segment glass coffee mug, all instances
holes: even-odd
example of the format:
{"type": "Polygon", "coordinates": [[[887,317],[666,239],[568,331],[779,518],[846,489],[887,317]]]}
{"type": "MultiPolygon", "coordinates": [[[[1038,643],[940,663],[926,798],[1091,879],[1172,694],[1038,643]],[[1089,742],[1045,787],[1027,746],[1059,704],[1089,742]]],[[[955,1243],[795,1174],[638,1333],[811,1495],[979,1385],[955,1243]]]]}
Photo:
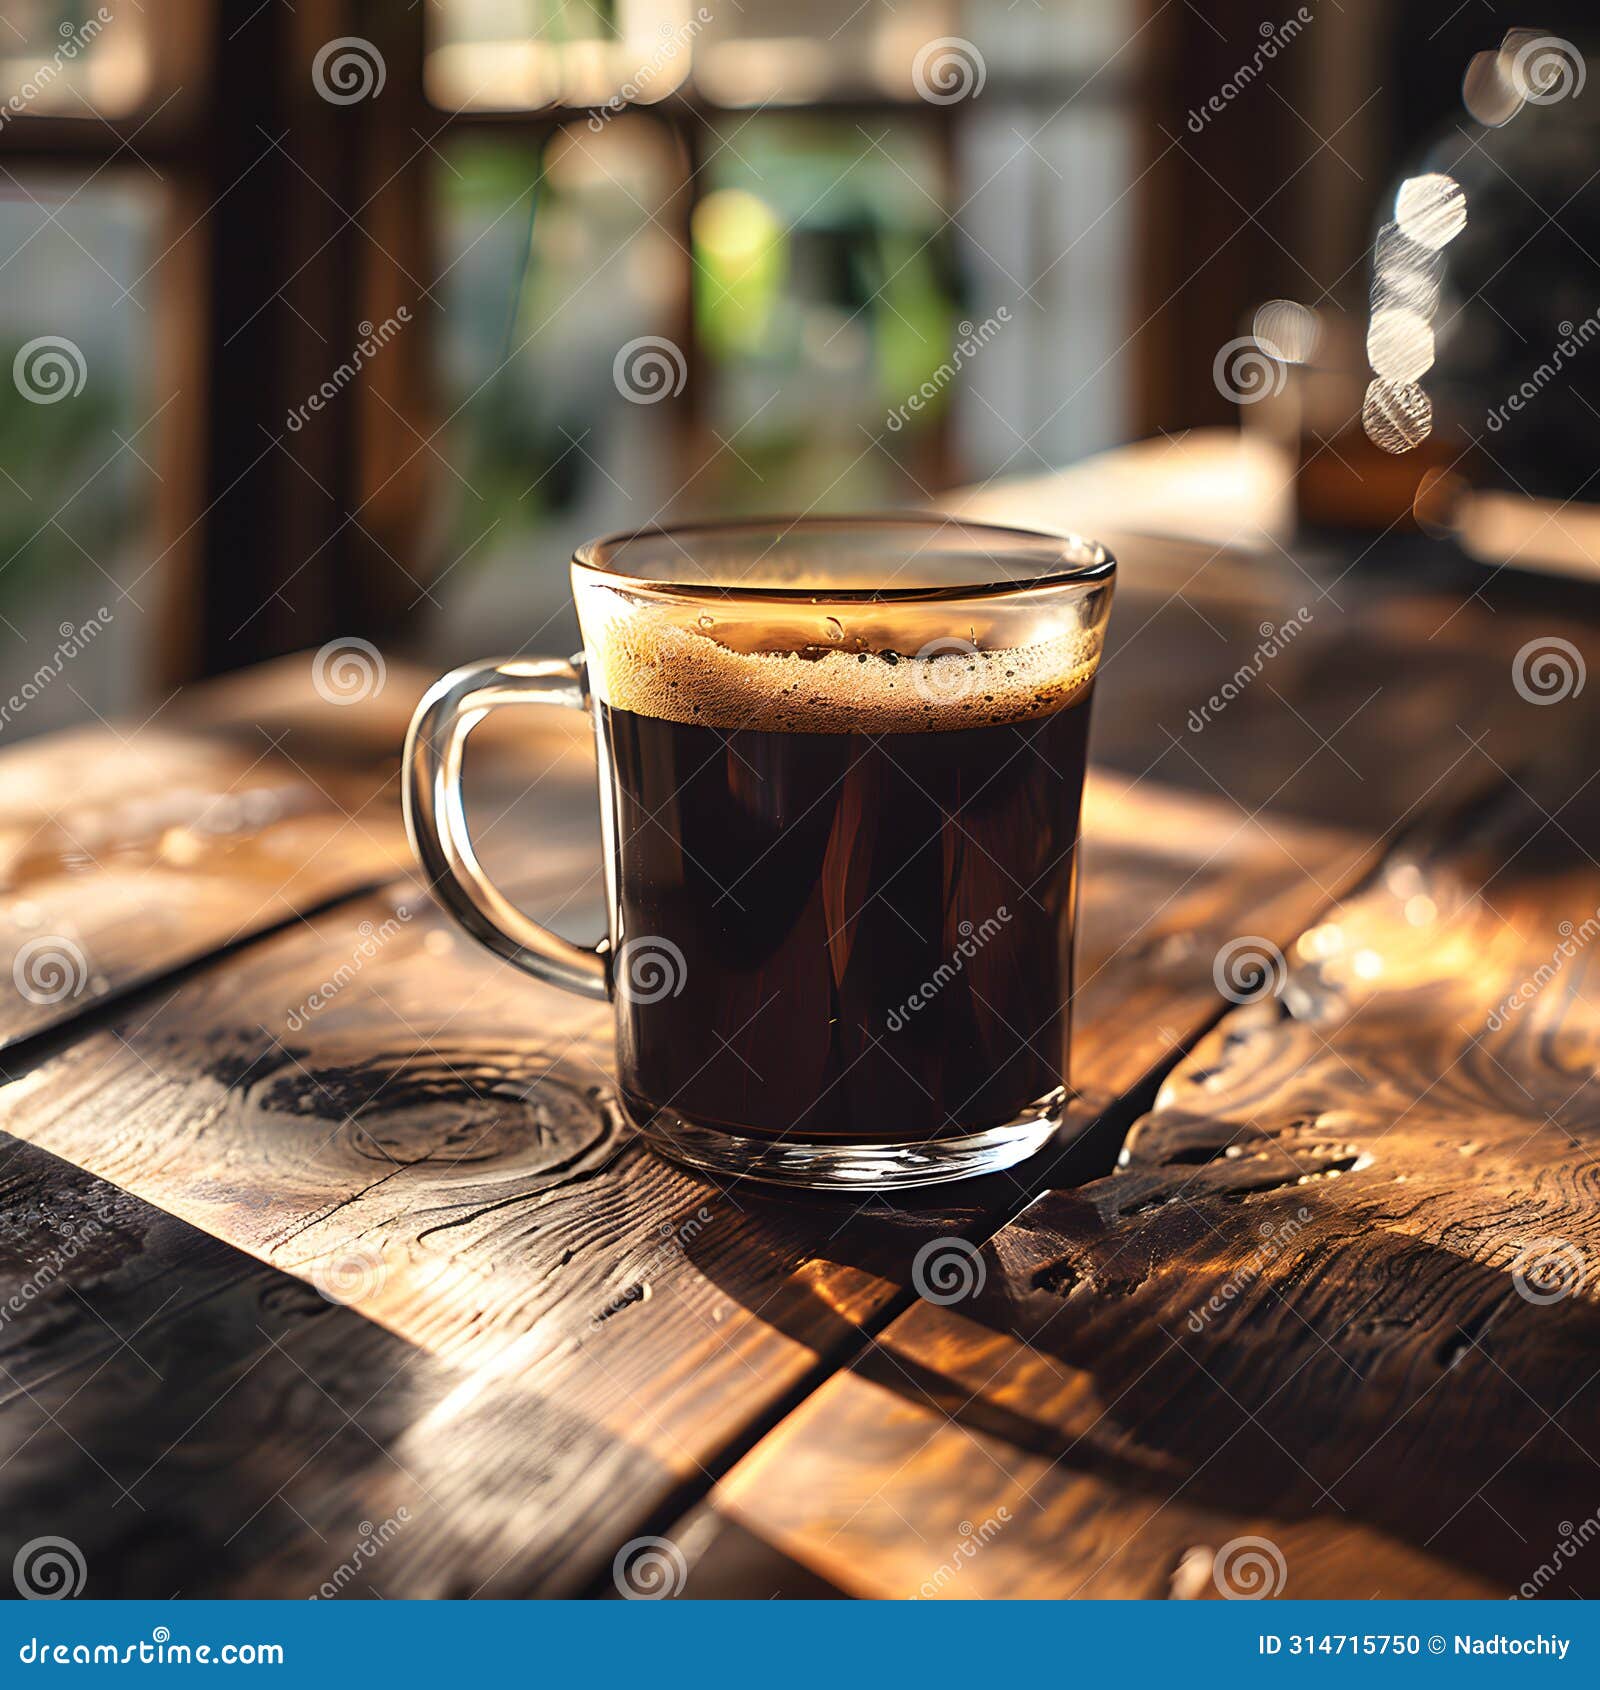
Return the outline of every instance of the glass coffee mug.
{"type": "Polygon", "coordinates": [[[436,896],[469,933],[537,979],[614,1004],[619,1098],[636,1127],[665,1154],[710,1172],[820,1188],[884,1189],[972,1176],[1015,1164],[1052,1138],[1067,1102],[1077,852],[1090,700],[1113,588],[1114,560],[1095,543],[936,517],[892,516],[653,529],[580,547],[570,570],[585,651],[573,660],[509,658],[470,665],[438,681],[418,707],[406,746],[405,811],[412,842],[436,896]],[[460,781],[466,737],[492,708],[551,704],[594,714],[610,930],[593,948],[569,942],[523,915],[483,875],[466,828],[460,781]]]}

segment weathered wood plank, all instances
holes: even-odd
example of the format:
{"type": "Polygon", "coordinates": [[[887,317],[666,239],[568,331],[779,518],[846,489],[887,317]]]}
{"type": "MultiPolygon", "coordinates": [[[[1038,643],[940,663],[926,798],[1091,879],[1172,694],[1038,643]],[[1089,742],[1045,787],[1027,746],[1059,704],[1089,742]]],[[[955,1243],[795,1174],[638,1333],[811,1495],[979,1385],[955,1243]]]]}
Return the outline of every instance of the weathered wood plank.
{"type": "MultiPolygon", "coordinates": [[[[24,1576],[48,1592],[80,1556],[82,1596],[212,1595],[249,1577],[259,1561],[307,1530],[294,1508],[295,1484],[334,1462],[351,1471],[392,1464],[387,1442],[455,1382],[449,1372],[406,1343],[307,1286],[37,1148],[0,1135],[0,1483],[5,1499],[0,1546],[8,1573],[25,1546],[43,1538],[68,1540],[52,1575],[49,1554],[23,1555],[24,1576]]],[[[321,1544],[307,1558],[307,1583],[279,1593],[307,1596],[324,1584],[368,1595],[365,1562],[394,1535],[379,1520],[376,1532],[321,1544]]]]}
{"type": "MultiPolygon", "coordinates": [[[[307,654],[183,695],[146,725],[113,724],[15,746],[0,753],[0,969],[10,968],[19,990],[0,995],[0,1046],[72,1019],[112,996],[336,897],[369,887],[409,866],[394,780],[403,729],[427,675],[353,654],[346,661],[307,654]]],[[[1343,612],[1339,587],[1179,542],[1128,541],[1120,606],[1100,684],[1095,753],[1136,778],[1148,774],[1231,802],[1247,815],[1268,801],[1283,811],[1381,833],[1424,791],[1439,795],[1480,769],[1436,724],[1451,719],[1476,734],[1490,707],[1482,683],[1485,642],[1508,659],[1525,629],[1475,608],[1454,615],[1437,600],[1388,596],[1343,612]],[[1227,691],[1225,707],[1194,728],[1194,706],[1227,691]],[[1261,658],[1262,631],[1294,627],[1261,658]]],[[[479,731],[472,780],[491,823],[523,796],[512,825],[490,826],[484,855],[491,870],[516,878],[537,843],[589,842],[595,838],[591,765],[581,724],[523,714],[479,731]]]]}
{"type": "MultiPolygon", "coordinates": [[[[314,1583],[326,1548],[406,1506],[422,1524],[384,1547],[376,1587],[391,1595],[575,1591],[604,1576],[618,1545],[709,1486],[724,1457],[846,1356],[906,1284],[916,1247],[949,1229],[987,1227],[1018,1204],[1022,1174],[964,1189],[914,1211],[721,1190],[649,1156],[622,1128],[609,1101],[609,1023],[605,1009],[534,985],[481,953],[404,890],[327,910],[213,965],[16,1076],[0,1092],[0,1124],[266,1262],[352,1299],[351,1308],[453,1383],[419,1413],[397,1415],[383,1446],[392,1468],[316,1459],[284,1494],[308,1524],[247,1586],[283,1592],[314,1583]]],[[[1211,934],[1294,932],[1322,899],[1317,885],[1350,878],[1367,847],[1335,831],[1241,820],[1220,807],[1097,779],[1089,805],[1080,1068],[1089,1098],[1112,1099],[1169,1058],[1213,1013],[1211,934]]]]}
{"type": "MultiPolygon", "coordinates": [[[[381,793],[392,783],[392,759],[338,739],[339,709],[321,704],[334,730],[320,749],[279,721],[272,732],[229,710],[226,690],[201,689],[144,724],[109,723],[8,747],[0,757],[0,965],[8,989],[0,993],[0,1046],[73,1019],[107,998],[360,886],[382,882],[405,868],[404,840],[381,793]]],[[[309,653],[262,674],[258,694],[298,702],[301,722],[317,700],[309,653]]],[[[391,727],[379,694],[352,707],[369,724],[375,712],[391,727]]],[[[402,675],[390,691],[395,699],[412,684],[402,675]]]]}
{"type": "Polygon", "coordinates": [[[1266,805],[1283,814],[1382,833],[1500,784],[1502,769],[1516,771],[1548,750],[1550,718],[1514,690],[1518,655],[1532,642],[1546,650],[1553,630],[1584,651],[1590,670],[1600,661],[1600,635],[1568,605],[1554,616],[1530,594],[1421,591],[1411,583],[1429,563],[1385,547],[1356,567],[1346,558],[1249,556],[1167,540],[1127,537],[1117,545],[1121,567],[1108,649],[1099,678],[1094,750],[1097,763],[1233,803],[1247,815],[1266,805]]]}
{"type": "MultiPolygon", "coordinates": [[[[394,775],[407,718],[428,677],[410,666],[309,653],[182,695],[145,725],[111,724],[11,747],[0,753],[0,972],[9,969],[19,989],[0,995],[0,1047],[80,1016],[108,998],[333,899],[374,885],[409,867],[394,775]]],[[[1181,542],[1130,541],[1097,712],[1096,755],[1136,778],[1149,774],[1254,812],[1260,805],[1381,833],[1425,790],[1437,798],[1482,770],[1437,724],[1456,720],[1475,735],[1491,706],[1482,684],[1485,642],[1507,658],[1526,630],[1477,608],[1454,614],[1438,600],[1395,596],[1342,611],[1341,587],[1181,542]],[[1194,705],[1231,686],[1227,706],[1193,729],[1194,705]],[[1261,659],[1262,629],[1297,627],[1261,659]]],[[[514,881],[540,869],[535,851],[595,840],[592,767],[582,723],[520,713],[479,731],[471,766],[488,868],[514,881]]]]}
{"type": "Polygon", "coordinates": [[[1590,789],[1575,802],[1520,805],[1489,834],[1434,858],[1400,854],[1372,884],[1291,947],[1279,996],[1236,1008],[1170,1076],[1114,1176],[1042,1197],[984,1250],[981,1289],[952,1308],[919,1303],[755,1448],[678,1535],[714,1546],[723,1520],[854,1595],[1209,1595],[1246,1582],[1258,1538],[1265,1584],[1287,1596],[1582,1595],[1600,1592],[1600,1559],[1557,1554],[1586,1515],[1600,1462],[1600,1213],[1595,1204],[1600,955],[1600,830],[1590,789]]]}
{"type": "MultiPolygon", "coordinates": [[[[115,996],[330,901],[391,879],[412,866],[399,811],[397,773],[400,740],[425,677],[405,667],[385,670],[375,692],[338,705],[330,682],[317,692],[311,653],[237,680],[197,689],[149,723],[96,726],[7,748],[0,763],[0,1048],[88,1013],[115,996]]],[[[492,870],[522,880],[570,870],[560,851],[591,846],[596,833],[592,767],[580,725],[545,719],[482,733],[470,789],[486,819],[485,861],[492,870]],[[520,823],[536,807],[549,860],[533,861],[520,823]]]]}
{"type": "MultiPolygon", "coordinates": [[[[204,1464],[246,1463],[259,1552],[250,1575],[202,1502],[183,1517],[206,1590],[297,1593],[325,1577],[328,1548],[405,1509],[424,1526],[387,1542],[372,1586],[389,1594],[564,1592],[602,1583],[618,1544],[691,1503],[747,1440],[833,1369],[901,1298],[916,1247],[944,1231],[986,1233],[1027,1194],[1030,1169],[907,1213],[873,1203],[864,1212],[708,1187],[642,1154],[607,1108],[605,1015],[535,987],[473,952],[431,912],[398,923],[394,895],[349,904],[194,974],[169,1001],[159,992],[0,1090],[0,1121],[260,1258],[355,1297],[353,1308],[309,1322],[298,1394],[313,1408],[277,1428],[269,1403],[176,1444],[204,1464]],[[328,1432],[313,1384],[357,1417],[362,1435],[316,1452],[328,1432]],[[284,1535],[258,1522],[305,1520],[284,1535]]],[[[1500,679],[1525,628],[1437,603],[1318,618],[1197,733],[1171,712],[1237,672],[1267,620],[1260,573],[1206,567],[1193,582],[1151,579],[1126,594],[1098,705],[1097,747],[1127,771],[1183,779],[1211,801],[1097,779],[1088,811],[1077,1075],[1091,1116],[1164,1067],[1217,1012],[1212,959],[1225,940],[1250,933],[1284,942],[1354,875],[1377,830],[1521,764],[1546,724],[1508,719],[1500,679]],[[1361,824],[1355,833],[1252,817],[1266,803],[1361,824]],[[1493,734],[1494,759],[1439,730],[1450,719],[1493,734]],[[1383,729],[1346,735],[1370,704],[1383,729]]],[[[555,904],[596,886],[591,776],[577,742],[562,740],[553,783],[550,745],[518,723],[506,737],[533,760],[529,808],[497,831],[508,881],[539,875],[555,904]]],[[[240,684],[221,741],[269,729],[290,768],[393,758],[396,724],[240,684]]],[[[115,1407],[136,1360],[120,1355],[92,1397],[105,1437],[130,1452],[160,1436],[165,1406],[144,1397],[130,1416],[115,1407]]],[[[1462,1570],[1368,1527],[1364,1554],[1387,1578],[1462,1589],[1462,1570]]],[[[182,1401],[200,1411],[223,1386],[240,1402],[277,1361],[239,1346],[212,1379],[185,1375],[182,1401]]],[[[1023,1395],[1021,1413],[999,1420],[995,1450],[1059,1465],[1023,1395]]],[[[1350,1538],[1312,1514],[1291,1546],[1297,1568],[1338,1565],[1350,1538]]],[[[923,1371],[939,1389],[952,1320],[937,1317],[923,1371]]],[[[817,1498],[850,1484],[818,1445],[817,1498]]],[[[934,1541],[884,1563],[897,1578],[923,1564],[934,1541]]],[[[815,1577],[821,1557],[802,1526],[793,1559],[815,1577]]],[[[707,1580],[717,1561],[718,1519],[706,1516],[707,1580]]],[[[1143,1588],[1150,1566],[1128,1561],[1115,1576],[1143,1588]]],[[[1126,1523],[1113,1490],[1100,1531],[1126,1523]]],[[[1194,1531],[1237,1518],[1211,1505],[1194,1531]]],[[[1161,1573],[1194,1585],[1196,1560],[1161,1573]]],[[[856,1388],[890,1344],[838,1388],[856,1388]]]]}

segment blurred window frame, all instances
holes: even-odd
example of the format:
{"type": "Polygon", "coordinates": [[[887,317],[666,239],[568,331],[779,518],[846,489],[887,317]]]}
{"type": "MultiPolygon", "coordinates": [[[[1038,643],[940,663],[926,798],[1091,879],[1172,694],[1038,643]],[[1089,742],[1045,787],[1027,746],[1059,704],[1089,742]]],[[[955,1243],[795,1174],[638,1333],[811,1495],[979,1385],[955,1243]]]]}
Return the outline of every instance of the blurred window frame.
{"type": "MultiPolygon", "coordinates": [[[[663,124],[682,151],[685,188],[669,209],[684,247],[721,124],[739,121],[746,107],[711,103],[687,85],[660,97],[512,109],[441,109],[427,96],[431,0],[297,0],[295,7],[242,0],[145,0],[153,49],[144,107],[125,116],[21,114],[0,128],[0,170],[46,166],[86,173],[144,172],[158,181],[167,199],[161,251],[148,276],[159,362],[178,398],[161,416],[156,549],[163,559],[157,683],[171,685],[347,635],[399,642],[427,595],[427,493],[442,416],[432,389],[433,174],[450,140],[472,133],[546,143],[563,128],[621,108],[663,124]],[[330,98],[316,89],[318,54],[348,38],[371,48],[382,66],[378,97],[330,98]],[[340,401],[307,411],[307,402],[373,330],[407,309],[407,330],[362,368],[340,401]]],[[[963,104],[859,91],[770,108],[785,113],[827,112],[842,121],[916,123],[933,136],[948,204],[958,190],[956,140],[963,104]]],[[[671,429],[686,464],[707,437],[692,297],[679,325],[690,372],[671,429]]],[[[944,484],[952,468],[948,434],[941,424],[917,473],[930,487],[944,484]]],[[[1091,99],[1138,99],[1144,78],[1119,75],[1094,88],[1091,99]]],[[[1026,70],[996,72],[991,87],[1021,74],[1020,100],[1041,94],[1026,70]]],[[[1160,271],[1141,278],[1147,294],[1167,285],[1160,271]]]]}

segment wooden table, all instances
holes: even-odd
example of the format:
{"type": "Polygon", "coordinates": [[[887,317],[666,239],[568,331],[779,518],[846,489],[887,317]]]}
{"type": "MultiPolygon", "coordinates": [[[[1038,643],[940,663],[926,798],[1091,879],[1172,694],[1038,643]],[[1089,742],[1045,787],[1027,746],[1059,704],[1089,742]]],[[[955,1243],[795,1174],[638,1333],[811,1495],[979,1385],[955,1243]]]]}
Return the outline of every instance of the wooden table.
{"type": "MultiPolygon", "coordinates": [[[[913,1202],[789,1197],[709,1184],[644,1152],[611,1102],[606,1012],[518,977],[457,935],[411,882],[393,781],[400,729],[424,677],[392,664],[377,695],[343,708],[317,698],[304,659],[184,697],[152,726],[88,730],[0,754],[8,869],[0,938],[19,989],[0,1000],[0,1564],[41,1536],[75,1546],[89,1595],[614,1595],[620,1586],[689,1596],[1472,1595],[1599,1593],[1600,1169],[1596,1163],[1600,873],[1594,687],[1555,700],[1523,650],[1554,634],[1589,668],[1598,642],[1570,604],[1473,576],[1427,585],[1440,551],[1394,546],[1248,558],[1124,538],[1124,574],[1100,690],[1086,840],[1076,1143],[1025,1168],[913,1202]],[[912,1262],[955,1239],[981,1245],[973,1295],[942,1305],[914,1293],[912,1262]],[[1268,959],[1269,991],[1225,965],[1243,951],[1268,959]]],[[[580,729],[555,726],[474,752],[474,803],[491,867],[580,932],[600,903],[591,767],[580,729]]]]}

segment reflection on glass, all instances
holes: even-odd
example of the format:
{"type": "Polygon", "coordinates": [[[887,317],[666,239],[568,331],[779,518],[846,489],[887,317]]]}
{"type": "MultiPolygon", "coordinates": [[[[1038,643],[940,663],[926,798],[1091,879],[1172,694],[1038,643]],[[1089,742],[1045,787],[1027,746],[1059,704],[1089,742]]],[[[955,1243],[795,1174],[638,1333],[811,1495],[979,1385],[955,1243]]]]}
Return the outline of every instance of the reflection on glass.
{"type": "Polygon", "coordinates": [[[1363,426],[1369,438],[1384,450],[1397,454],[1410,450],[1421,444],[1431,434],[1433,419],[1432,405],[1425,391],[1415,382],[1392,381],[1379,378],[1370,383],[1364,399],[1362,414],[1363,426]]]}
{"type": "Polygon", "coordinates": [[[1498,51],[1483,51],[1474,55],[1463,78],[1463,102],[1471,116],[1486,127],[1499,127],[1510,121],[1521,107],[1523,100],[1512,79],[1504,55],[1498,51]]]}
{"type": "Polygon", "coordinates": [[[1467,216],[1465,195],[1459,183],[1449,176],[1439,173],[1430,173],[1403,180],[1396,197],[1395,212],[1400,231],[1408,239],[1434,252],[1443,248],[1465,227],[1467,216]]]}
{"type": "Polygon", "coordinates": [[[1433,403],[1417,379],[1433,366],[1436,353],[1432,319],[1438,308],[1443,264],[1440,253],[1468,225],[1467,197],[1460,183],[1447,173],[1429,172],[1404,178],[1397,189],[1394,205],[1395,219],[1381,228],[1375,244],[1371,312],[1366,343],[1369,363],[1375,375],[1365,394],[1361,419],[1367,436],[1382,449],[1398,456],[1427,441],[1434,427],[1433,403]]]}
{"type": "Polygon", "coordinates": [[[1281,363],[1306,364],[1315,354],[1320,337],[1320,320],[1315,310],[1299,302],[1286,299],[1276,299],[1263,303],[1255,312],[1252,323],[1252,335],[1261,348],[1281,363]]]}
{"type": "Polygon", "coordinates": [[[1375,312],[1371,318],[1367,338],[1368,361],[1378,376],[1397,381],[1416,381],[1434,362],[1434,338],[1430,322],[1418,312],[1401,308],[1384,308],[1375,312]]]}
{"type": "Polygon", "coordinates": [[[1432,317],[1438,305],[1443,260],[1440,254],[1409,239],[1395,223],[1387,223],[1380,231],[1375,245],[1372,300],[1374,309],[1398,308],[1408,310],[1426,320],[1432,317]]]}

